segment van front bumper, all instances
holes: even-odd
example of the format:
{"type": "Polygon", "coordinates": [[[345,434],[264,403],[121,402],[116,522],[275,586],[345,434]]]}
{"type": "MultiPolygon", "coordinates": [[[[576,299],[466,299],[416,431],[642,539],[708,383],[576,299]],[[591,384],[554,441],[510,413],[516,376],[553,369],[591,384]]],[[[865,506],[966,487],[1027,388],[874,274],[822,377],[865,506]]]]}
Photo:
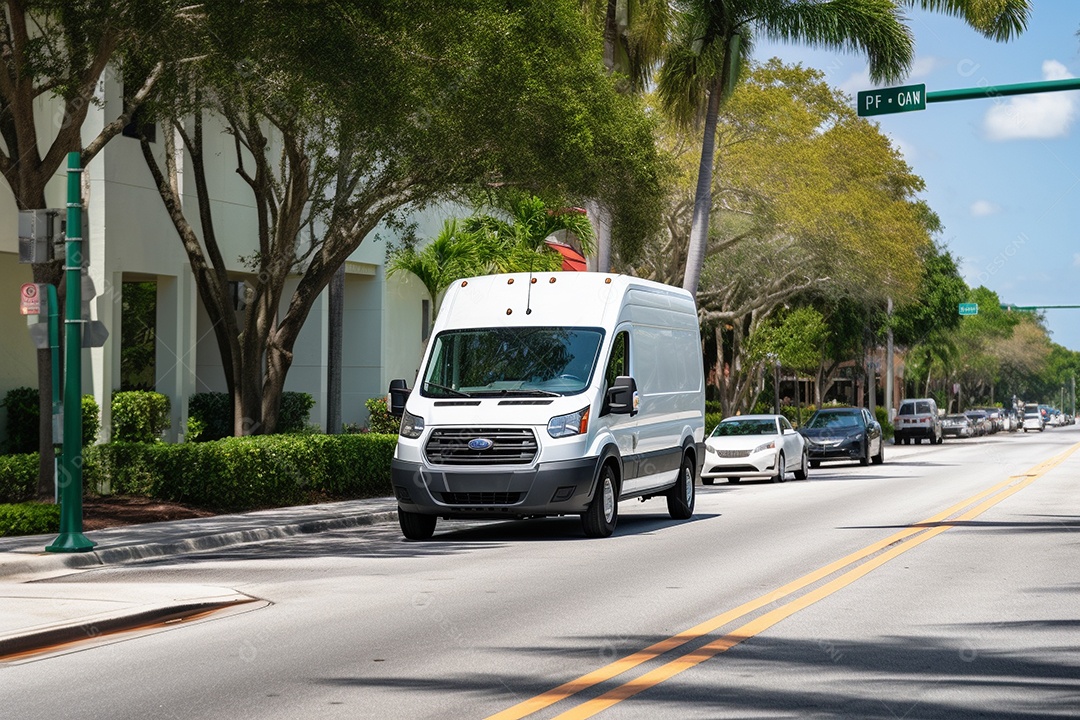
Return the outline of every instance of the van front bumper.
{"type": "Polygon", "coordinates": [[[445,466],[436,468],[417,463],[393,459],[391,468],[393,489],[400,508],[407,511],[446,517],[522,517],[579,514],[586,510],[591,499],[600,457],[542,463],[518,469],[505,467],[489,470],[445,466]]]}

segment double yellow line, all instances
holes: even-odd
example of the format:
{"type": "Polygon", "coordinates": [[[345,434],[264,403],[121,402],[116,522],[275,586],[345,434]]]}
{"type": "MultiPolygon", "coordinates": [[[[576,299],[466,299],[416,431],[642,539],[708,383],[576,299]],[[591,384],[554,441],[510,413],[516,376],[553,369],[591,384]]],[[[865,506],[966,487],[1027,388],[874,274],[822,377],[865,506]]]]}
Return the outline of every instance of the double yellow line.
{"type": "Polygon", "coordinates": [[[1060,454],[944,510],[939,513],[746,603],[639,651],[491,716],[486,720],[517,720],[562,701],[715,631],[724,626],[816,583],[851,565],[855,566],[827,583],[761,615],[712,642],[700,647],[557,716],[557,720],[588,718],[709,659],[762,632],[795,613],[838,591],[894,558],[953,527],[957,523],[971,520],[1030,484],[1080,449],[1078,444],[1060,454]]]}

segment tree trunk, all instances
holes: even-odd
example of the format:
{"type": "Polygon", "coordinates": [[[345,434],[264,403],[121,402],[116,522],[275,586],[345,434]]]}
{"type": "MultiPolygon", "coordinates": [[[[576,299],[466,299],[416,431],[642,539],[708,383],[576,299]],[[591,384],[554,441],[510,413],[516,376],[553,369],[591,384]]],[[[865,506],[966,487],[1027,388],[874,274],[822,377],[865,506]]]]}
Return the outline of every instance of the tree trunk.
{"type": "Polygon", "coordinates": [[[696,187],[690,237],[683,283],[683,287],[696,297],[704,262],[708,236],[711,201],[711,187],[715,156],[715,145],[719,108],[723,85],[717,81],[709,91],[705,118],[703,142],[696,187]]]}

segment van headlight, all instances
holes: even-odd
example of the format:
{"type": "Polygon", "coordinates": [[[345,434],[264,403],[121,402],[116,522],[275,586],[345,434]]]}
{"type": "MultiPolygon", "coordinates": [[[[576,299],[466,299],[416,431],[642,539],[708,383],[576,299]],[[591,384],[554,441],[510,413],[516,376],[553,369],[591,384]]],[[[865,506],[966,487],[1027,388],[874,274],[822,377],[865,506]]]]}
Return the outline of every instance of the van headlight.
{"type": "Polygon", "coordinates": [[[587,433],[590,407],[586,407],[578,411],[564,415],[554,417],[550,419],[547,428],[548,433],[551,437],[556,438],[568,437],[587,433]]]}
{"type": "Polygon", "coordinates": [[[399,432],[400,435],[411,439],[416,439],[420,437],[425,427],[425,423],[423,418],[412,414],[404,410],[402,417],[399,432]]]}

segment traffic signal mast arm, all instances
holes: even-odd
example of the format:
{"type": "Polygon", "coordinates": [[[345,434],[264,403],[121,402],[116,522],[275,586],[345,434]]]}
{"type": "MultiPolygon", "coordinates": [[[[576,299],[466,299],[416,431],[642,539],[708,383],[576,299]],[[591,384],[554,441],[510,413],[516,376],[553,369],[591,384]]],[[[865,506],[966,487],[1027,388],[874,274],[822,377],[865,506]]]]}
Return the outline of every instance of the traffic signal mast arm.
{"type": "Polygon", "coordinates": [[[1027,94],[1074,90],[1080,90],[1080,78],[1070,78],[1070,79],[1012,84],[927,92],[925,98],[927,103],[1027,94]]]}

